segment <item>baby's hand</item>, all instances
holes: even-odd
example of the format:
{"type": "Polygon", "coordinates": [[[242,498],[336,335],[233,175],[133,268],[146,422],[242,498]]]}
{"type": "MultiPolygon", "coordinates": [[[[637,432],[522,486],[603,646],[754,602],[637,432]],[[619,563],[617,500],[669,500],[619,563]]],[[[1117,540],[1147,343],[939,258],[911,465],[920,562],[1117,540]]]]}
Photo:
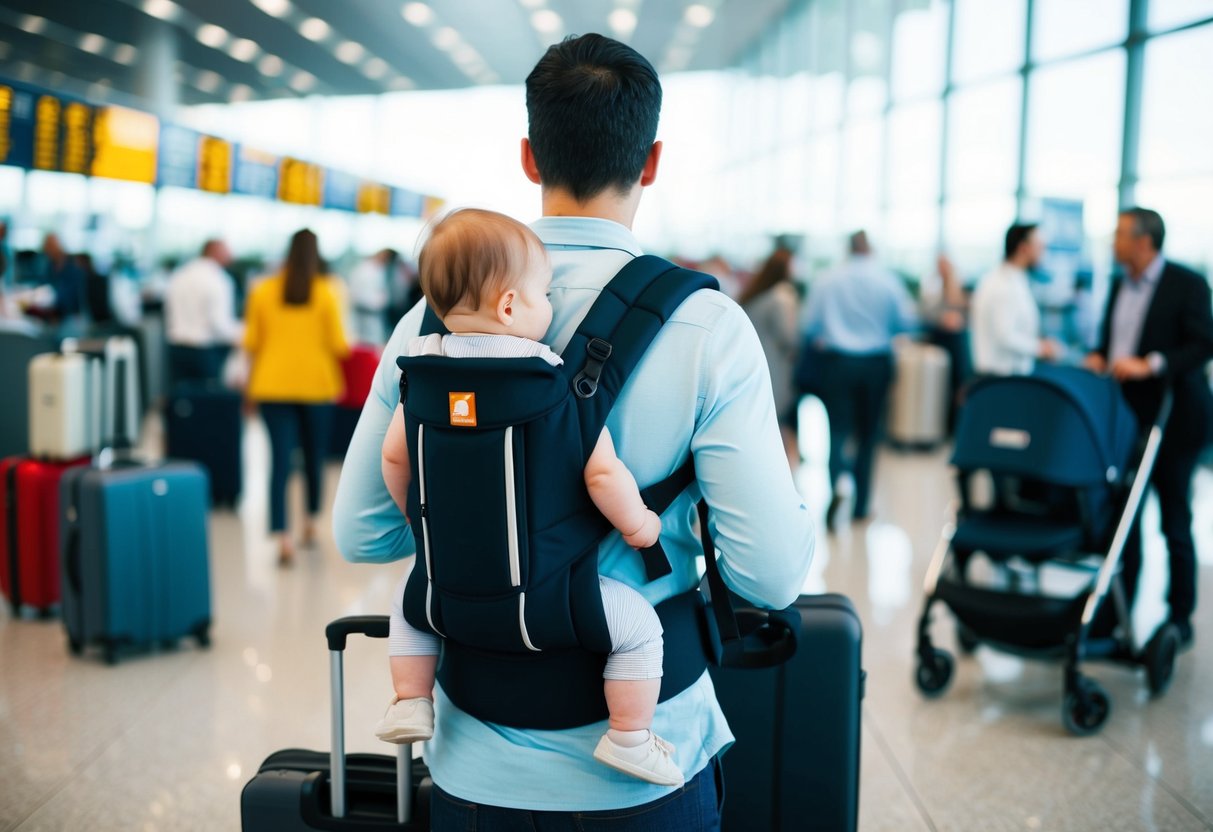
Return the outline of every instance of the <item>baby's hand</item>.
{"type": "Polygon", "coordinates": [[[661,521],[659,516],[651,510],[646,510],[644,523],[636,532],[624,535],[624,539],[627,544],[637,549],[646,548],[655,544],[659,539],[661,528],[661,521]]]}

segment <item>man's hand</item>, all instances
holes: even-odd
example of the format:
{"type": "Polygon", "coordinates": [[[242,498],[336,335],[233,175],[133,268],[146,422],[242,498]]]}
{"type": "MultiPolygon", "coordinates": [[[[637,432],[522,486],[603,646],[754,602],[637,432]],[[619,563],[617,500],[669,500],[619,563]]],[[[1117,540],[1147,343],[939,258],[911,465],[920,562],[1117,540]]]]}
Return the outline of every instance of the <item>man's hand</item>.
{"type": "Polygon", "coordinates": [[[1107,371],[1107,363],[1103,356],[1097,352],[1091,352],[1086,355],[1083,361],[1083,366],[1088,370],[1093,373],[1101,375],[1107,371]]]}
{"type": "Polygon", "coordinates": [[[1038,351],[1038,356],[1041,360],[1048,361],[1056,361],[1063,353],[1064,348],[1061,343],[1054,339],[1050,338],[1041,339],[1038,351]]]}
{"type": "Polygon", "coordinates": [[[1111,368],[1112,375],[1118,382],[1135,381],[1151,377],[1153,373],[1148,361],[1144,358],[1138,357],[1123,357],[1115,361],[1111,368]]]}

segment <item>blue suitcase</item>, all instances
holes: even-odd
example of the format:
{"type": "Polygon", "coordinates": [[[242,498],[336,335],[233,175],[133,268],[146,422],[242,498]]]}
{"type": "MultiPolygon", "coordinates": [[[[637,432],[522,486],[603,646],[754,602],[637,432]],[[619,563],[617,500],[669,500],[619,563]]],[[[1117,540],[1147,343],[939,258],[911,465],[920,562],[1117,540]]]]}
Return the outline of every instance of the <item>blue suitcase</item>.
{"type": "Polygon", "coordinates": [[[167,456],[174,459],[195,461],[205,467],[209,473],[212,504],[235,507],[242,491],[242,396],[238,393],[215,384],[197,383],[183,383],[174,386],[165,410],[166,448],[167,456]]]}
{"type": "Polygon", "coordinates": [[[114,663],[124,647],[170,646],[183,636],[193,636],[201,646],[208,646],[211,620],[208,537],[208,479],[202,467],[184,461],[152,466],[130,464],[104,469],[93,467],[70,469],[61,481],[62,614],[72,652],[79,655],[86,646],[100,644],[107,663],[114,663]]]}
{"type": "Polygon", "coordinates": [[[722,821],[723,832],[854,832],[858,822],[861,702],[866,678],[861,665],[862,626],[851,601],[842,595],[828,594],[818,596],[802,595],[788,611],[799,613],[800,625],[794,654],[783,664],[760,669],[712,667],[711,673],[719,701],[737,741],[722,757],[726,793],[722,821]]]}

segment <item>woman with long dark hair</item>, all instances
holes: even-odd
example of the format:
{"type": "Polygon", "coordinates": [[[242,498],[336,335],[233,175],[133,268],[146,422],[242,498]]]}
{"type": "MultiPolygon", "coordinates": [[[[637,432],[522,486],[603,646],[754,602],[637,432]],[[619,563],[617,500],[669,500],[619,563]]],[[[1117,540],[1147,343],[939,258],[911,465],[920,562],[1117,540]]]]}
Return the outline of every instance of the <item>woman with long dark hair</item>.
{"type": "Polygon", "coordinates": [[[292,237],[283,271],[257,285],[248,297],[244,346],[252,361],[247,395],[258,404],[271,440],[270,531],[279,538],[279,563],[285,567],[294,560],[294,544],[287,525],[286,490],[295,448],[302,446],[305,465],[308,516],[302,537],[306,546],[314,542],[323,489],[323,466],[331,428],[331,407],[344,388],[340,362],[349,352],[343,329],[338,299],[325,275],[315,233],[304,228],[292,237]]]}
{"type": "Polygon", "coordinates": [[[769,367],[777,415],[789,457],[795,457],[795,410],[797,402],[794,393],[793,372],[799,348],[798,315],[799,298],[791,281],[792,251],[779,246],[767,259],[739,296],[738,302],[751,320],[757,333],[769,367]]]}

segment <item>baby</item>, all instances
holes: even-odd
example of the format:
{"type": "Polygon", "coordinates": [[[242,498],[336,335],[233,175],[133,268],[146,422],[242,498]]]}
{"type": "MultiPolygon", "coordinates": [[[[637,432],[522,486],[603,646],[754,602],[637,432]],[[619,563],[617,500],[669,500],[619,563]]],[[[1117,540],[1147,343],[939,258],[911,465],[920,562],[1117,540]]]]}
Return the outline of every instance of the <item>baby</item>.
{"type": "MultiPolygon", "coordinates": [[[[433,353],[454,357],[539,357],[556,366],[563,361],[540,341],[552,321],[552,308],[547,295],[553,273],[543,244],[527,226],[496,212],[464,208],[448,215],[433,227],[419,257],[420,280],[427,302],[452,334],[417,338],[409,345],[410,354],[433,353]]],[[[659,695],[663,653],[662,629],[655,611],[636,590],[616,580],[600,576],[602,599],[612,645],[604,673],[604,689],[610,724],[594,751],[594,757],[612,768],[658,785],[681,786],[685,777],[672,759],[673,747],[649,730],[659,695]]],[[[396,589],[390,620],[389,653],[395,695],[375,734],[386,742],[404,743],[430,739],[433,733],[433,693],[439,638],[411,627],[403,618],[402,603],[407,574],[396,589]]],[[[585,468],[585,484],[595,505],[631,547],[644,548],[657,542],[662,522],[644,505],[636,481],[616,455],[610,433],[604,428],[585,468]]],[[[402,404],[396,409],[382,448],[382,470],[387,489],[404,513],[411,474],[402,404]]]]}

